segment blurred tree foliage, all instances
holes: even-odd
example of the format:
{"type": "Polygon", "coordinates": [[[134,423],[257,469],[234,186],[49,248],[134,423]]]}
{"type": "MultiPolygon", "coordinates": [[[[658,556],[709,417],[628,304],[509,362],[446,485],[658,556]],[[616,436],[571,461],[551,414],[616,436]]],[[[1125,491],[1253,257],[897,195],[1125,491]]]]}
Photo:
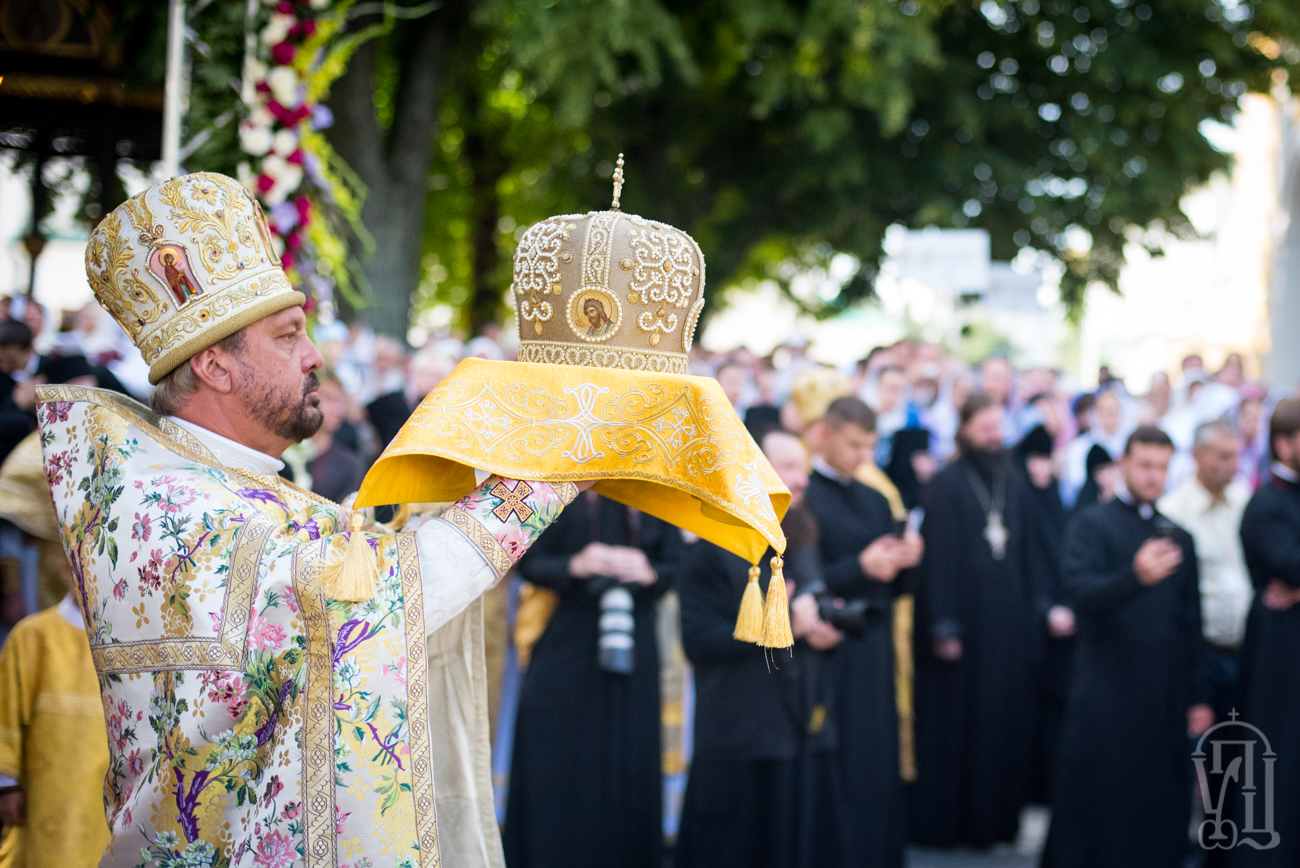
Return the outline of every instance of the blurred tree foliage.
{"type": "Polygon", "coordinates": [[[705,250],[711,285],[771,277],[787,289],[799,268],[824,266],[837,252],[855,255],[862,267],[835,295],[795,298],[807,311],[829,315],[870,295],[886,225],[972,226],[989,230],[995,259],[1011,259],[1022,246],[1045,250],[1065,263],[1062,296],[1076,314],[1089,282],[1116,286],[1126,240],[1135,239],[1158,254],[1164,239],[1195,234],[1179,204],[1182,194],[1231,162],[1204,137],[1204,123],[1230,123],[1245,92],[1271,90],[1300,57],[1291,35],[1300,33],[1300,8],[1284,0],[1016,0],[1012,2],[953,0],[711,0],[639,4],[635,21],[621,3],[592,0],[496,0],[474,16],[476,35],[444,100],[430,188],[419,306],[450,304],[471,328],[499,315],[513,243],[526,225],[550,214],[604,207],[614,154],[627,152],[626,209],[689,230],[705,250]]]}
{"type": "MultiPolygon", "coordinates": [[[[514,245],[526,226],[548,215],[606,207],[614,156],[627,153],[626,210],[682,227],[700,241],[711,287],[769,277],[791,292],[791,276],[847,252],[861,265],[836,292],[795,299],[814,314],[831,314],[870,295],[888,224],[987,228],[997,260],[1034,246],[1064,262],[1063,297],[1077,313],[1087,284],[1098,280],[1115,287],[1126,241],[1137,240],[1158,253],[1163,239],[1195,234],[1179,205],[1183,193],[1231,163],[1202,133],[1206,124],[1231,122],[1243,94],[1286,85],[1288,68],[1300,61],[1300,5],[1288,0],[742,0],[445,0],[429,13],[393,21],[386,35],[362,47],[335,89],[333,142],[371,191],[362,217],[375,240],[366,264],[373,302],[362,314],[384,332],[404,334],[410,310],[450,305],[456,325],[472,330],[503,315],[514,245]]],[[[190,127],[220,119],[238,71],[244,3],[211,3],[194,22],[209,54],[196,63],[190,127]]],[[[227,124],[188,162],[191,168],[231,169],[235,124],[227,124]]],[[[368,6],[425,11],[416,0],[368,6]]]]}

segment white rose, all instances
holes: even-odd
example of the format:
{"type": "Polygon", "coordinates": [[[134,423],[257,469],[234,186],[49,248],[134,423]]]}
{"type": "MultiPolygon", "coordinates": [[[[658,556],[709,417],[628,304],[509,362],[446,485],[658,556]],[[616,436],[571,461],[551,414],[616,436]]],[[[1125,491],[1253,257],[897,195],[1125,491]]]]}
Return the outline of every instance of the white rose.
{"type": "Polygon", "coordinates": [[[275,178],[275,183],[265,197],[267,204],[273,207],[285,201],[288,196],[298,189],[303,177],[302,169],[296,165],[286,163],[275,178]]]}
{"type": "Polygon", "coordinates": [[[276,120],[274,115],[268,109],[264,101],[260,100],[251,108],[249,115],[248,122],[257,126],[270,127],[274,124],[276,120]]]}
{"type": "Polygon", "coordinates": [[[278,180],[288,164],[286,160],[276,154],[272,153],[266,156],[262,163],[262,173],[270,177],[274,180],[278,180]]]}
{"type": "Polygon", "coordinates": [[[248,188],[251,192],[255,192],[256,175],[252,171],[247,161],[241,161],[237,164],[236,171],[236,177],[240,184],[248,188]]]}
{"type": "Polygon", "coordinates": [[[275,134],[272,141],[271,148],[275,154],[286,158],[292,154],[298,146],[299,138],[298,134],[294,131],[286,129],[282,129],[275,134]]]}
{"type": "Polygon", "coordinates": [[[288,37],[289,31],[296,22],[295,16],[278,13],[274,13],[261,33],[260,38],[264,45],[273,46],[282,42],[288,37]]]}
{"type": "Polygon", "coordinates": [[[261,61],[250,55],[246,60],[243,73],[245,80],[254,83],[265,78],[268,71],[268,66],[261,61]]]}
{"type": "Polygon", "coordinates": [[[271,148],[273,140],[269,127],[246,123],[240,125],[239,134],[241,147],[244,152],[254,156],[262,156],[271,148]]]}
{"type": "Polygon", "coordinates": [[[298,94],[299,79],[295,70],[287,66],[276,66],[268,73],[266,80],[274,98],[284,106],[290,108],[296,107],[300,101],[298,94]]]}
{"type": "Polygon", "coordinates": [[[304,175],[303,169],[296,164],[288,163],[276,183],[276,187],[282,189],[282,198],[286,197],[290,194],[298,190],[302,183],[304,175]]]}
{"type": "Polygon", "coordinates": [[[257,83],[263,79],[267,70],[266,65],[250,56],[245,61],[240,89],[240,97],[246,104],[251,105],[257,100],[258,95],[255,87],[257,83]]]}

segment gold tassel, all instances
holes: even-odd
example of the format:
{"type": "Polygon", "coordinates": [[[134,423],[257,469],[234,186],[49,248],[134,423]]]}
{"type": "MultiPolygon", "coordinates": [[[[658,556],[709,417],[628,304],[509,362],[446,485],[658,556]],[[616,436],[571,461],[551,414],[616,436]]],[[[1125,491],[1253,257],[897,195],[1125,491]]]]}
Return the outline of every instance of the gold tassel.
{"type": "Polygon", "coordinates": [[[733,637],[740,641],[757,644],[761,640],[763,633],[763,607],[762,594],[759,586],[760,568],[756,565],[750,566],[748,582],[744,591],[733,637]]]}
{"type": "Polygon", "coordinates": [[[778,555],[773,557],[771,562],[772,570],[765,607],[763,632],[761,646],[767,648],[792,648],[793,642],[786,585],[783,574],[783,558],[778,555]]]}
{"type": "Polygon", "coordinates": [[[362,513],[354,510],[351,515],[351,529],[344,557],[334,565],[332,574],[326,574],[327,593],[330,599],[357,602],[370,599],[375,595],[378,570],[377,559],[362,530],[364,519],[362,513]]]}

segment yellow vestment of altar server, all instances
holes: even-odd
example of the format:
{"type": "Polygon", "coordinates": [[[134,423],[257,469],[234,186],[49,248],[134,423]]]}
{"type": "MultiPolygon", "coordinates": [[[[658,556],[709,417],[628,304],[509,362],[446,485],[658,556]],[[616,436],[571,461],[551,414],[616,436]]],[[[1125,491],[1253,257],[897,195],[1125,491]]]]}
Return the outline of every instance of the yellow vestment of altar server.
{"type": "Polygon", "coordinates": [[[26,822],[6,831],[0,845],[0,868],[72,868],[96,865],[110,838],[103,807],[103,783],[109,764],[106,732],[95,671],[85,630],[69,621],[81,617],[71,599],[24,619],[15,627],[0,653],[0,773],[19,781],[26,801],[26,822]]]}

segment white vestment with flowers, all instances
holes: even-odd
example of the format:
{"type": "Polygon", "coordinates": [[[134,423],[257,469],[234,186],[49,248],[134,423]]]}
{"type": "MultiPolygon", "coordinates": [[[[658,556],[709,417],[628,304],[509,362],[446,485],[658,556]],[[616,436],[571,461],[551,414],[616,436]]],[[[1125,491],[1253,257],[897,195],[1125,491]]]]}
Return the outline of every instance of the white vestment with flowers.
{"type": "Polygon", "coordinates": [[[378,591],[360,604],[328,599],[320,582],[323,568],[340,557],[347,538],[343,509],[275,477],[272,460],[189,424],[164,418],[114,393],[75,387],[45,387],[39,411],[46,472],[83,608],[107,722],[111,763],[105,783],[106,810],[113,837],[100,865],[374,868],[381,866],[502,866],[492,811],[479,596],[499,579],[574,496],[575,486],[492,480],[411,531],[367,535],[379,562],[378,591]]]}

